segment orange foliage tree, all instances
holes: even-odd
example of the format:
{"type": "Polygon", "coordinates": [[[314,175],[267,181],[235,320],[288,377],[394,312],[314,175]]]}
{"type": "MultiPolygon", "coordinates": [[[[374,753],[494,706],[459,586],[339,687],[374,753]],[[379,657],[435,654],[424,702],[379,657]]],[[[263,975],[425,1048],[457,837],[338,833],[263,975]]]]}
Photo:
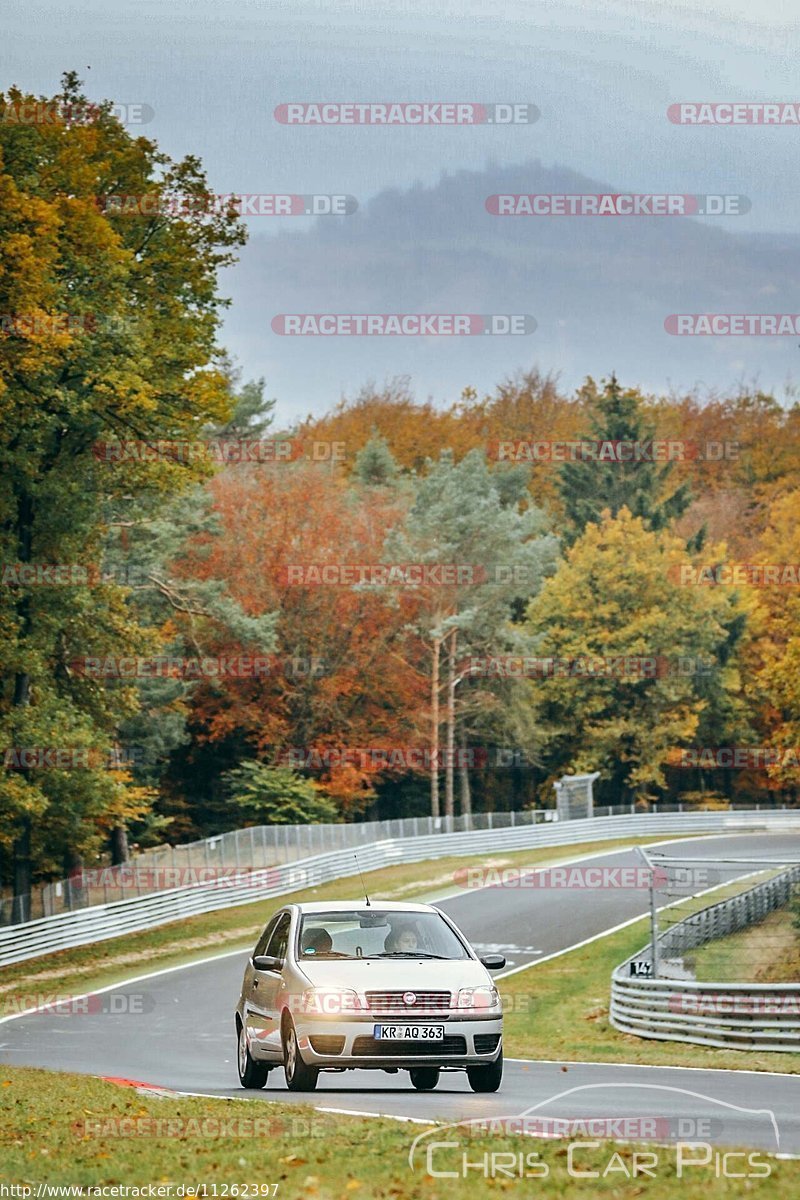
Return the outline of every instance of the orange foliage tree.
{"type": "MultiPolygon", "coordinates": [[[[305,758],[326,792],[338,799],[343,811],[359,811],[373,796],[372,783],[380,765],[357,753],[347,762],[337,762],[343,749],[385,748],[417,741],[416,719],[424,694],[424,680],[395,649],[409,614],[401,597],[394,605],[372,591],[337,585],[303,586],[289,582],[289,566],[379,563],[385,535],[403,510],[403,495],[390,489],[352,486],[328,468],[306,462],[289,465],[228,468],[210,486],[220,525],[217,535],[206,535],[187,548],[179,569],[197,578],[225,578],[228,591],[250,617],[277,612],[278,648],[268,675],[203,684],[194,694],[192,723],[201,740],[220,741],[236,733],[261,758],[302,763],[305,758]]],[[[245,648],[221,643],[214,652],[238,654],[245,648]]]]}

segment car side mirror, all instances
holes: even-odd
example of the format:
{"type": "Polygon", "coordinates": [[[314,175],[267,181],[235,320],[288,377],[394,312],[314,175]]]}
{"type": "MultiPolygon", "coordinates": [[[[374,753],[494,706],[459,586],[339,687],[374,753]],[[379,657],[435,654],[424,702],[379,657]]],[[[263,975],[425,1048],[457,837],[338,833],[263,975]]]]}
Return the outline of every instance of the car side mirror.
{"type": "Polygon", "coordinates": [[[282,965],[282,960],[270,955],[259,955],[253,957],[253,965],[256,970],[263,971],[276,971],[280,969],[282,965]]]}
{"type": "Polygon", "coordinates": [[[499,970],[506,966],[506,957],[500,954],[489,954],[480,958],[480,963],[490,970],[499,970]]]}

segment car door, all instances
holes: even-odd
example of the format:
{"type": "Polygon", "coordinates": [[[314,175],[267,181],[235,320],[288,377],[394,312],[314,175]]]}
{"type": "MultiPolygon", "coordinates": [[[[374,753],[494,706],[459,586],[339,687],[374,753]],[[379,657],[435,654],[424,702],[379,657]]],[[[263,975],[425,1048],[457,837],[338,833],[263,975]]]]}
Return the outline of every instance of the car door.
{"type": "Polygon", "coordinates": [[[265,1027],[265,1015],[259,994],[260,976],[256,971],[254,965],[255,957],[265,954],[268,943],[282,914],[278,912],[269,921],[262,932],[248,961],[243,981],[242,994],[242,1014],[247,1034],[248,1043],[261,1043],[261,1035],[265,1027]]]}
{"type": "Polygon", "coordinates": [[[282,966],[286,958],[291,928],[291,912],[284,911],[278,914],[277,919],[268,934],[265,947],[260,953],[276,958],[282,965],[274,970],[264,971],[253,967],[252,984],[249,1007],[251,1015],[250,1030],[251,1041],[255,1042],[260,1050],[269,1056],[281,1059],[283,1055],[280,1028],[280,1015],[278,998],[283,988],[282,966]]]}

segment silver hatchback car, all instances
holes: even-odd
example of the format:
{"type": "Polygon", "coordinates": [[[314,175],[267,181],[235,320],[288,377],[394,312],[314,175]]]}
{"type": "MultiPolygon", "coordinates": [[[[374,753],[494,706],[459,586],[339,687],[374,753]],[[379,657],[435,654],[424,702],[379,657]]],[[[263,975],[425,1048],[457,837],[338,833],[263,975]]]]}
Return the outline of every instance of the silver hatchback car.
{"type": "Polygon", "coordinates": [[[414,1088],[428,1091],[437,1085],[441,1070],[465,1070],[474,1092],[495,1092],[500,1086],[503,1068],[501,1000],[487,970],[500,970],[506,963],[501,954],[478,957],[452,921],[435,907],[421,904],[357,901],[285,905],[266,924],[247,964],[235,1016],[240,1080],[245,1088],[263,1088],[272,1069],[283,1064],[287,1086],[292,1091],[314,1090],[320,1070],[378,1069],[392,1073],[408,1069],[414,1088]]]}

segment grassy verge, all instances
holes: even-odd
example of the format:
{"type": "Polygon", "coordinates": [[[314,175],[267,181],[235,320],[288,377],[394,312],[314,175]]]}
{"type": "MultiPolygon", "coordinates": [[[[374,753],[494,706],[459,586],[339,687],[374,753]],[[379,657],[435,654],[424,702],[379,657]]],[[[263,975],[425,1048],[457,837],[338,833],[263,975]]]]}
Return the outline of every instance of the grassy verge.
{"type": "Polygon", "coordinates": [[[756,925],[705,945],[692,952],[693,965],[698,978],[723,982],[744,982],[767,983],[800,982],[800,932],[794,924],[795,913],[787,907],[772,912],[756,925]]]}
{"type": "MultiPolygon", "coordinates": [[[[60,996],[83,993],[157,969],[175,966],[217,953],[252,947],[269,914],[289,897],[295,901],[349,899],[360,894],[358,878],[348,878],[317,887],[169,923],[147,931],[68,950],[3,968],[0,977],[0,1016],[18,1011],[30,997],[57,991],[60,996]]],[[[407,864],[368,873],[364,878],[372,898],[422,900],[453,887],[455,872],[471,865],[525,867],[559,862],[579,855],[665,840],[650,836],[522,851],[493,856],[447,857],[431,862],[407,864]]]]}
{"type": "MultiPolygon", "coordinates": [[[[727,1050],[634,1037],[615,1030],[609,1022],[610,982],[611,970],[643,947],[649,936],[649,920],[643,919],[617,933],[500,981],[505,1006],[504,1041],[508,1057],[574,1061],[590,1061],[800,1073],[800,1056],[793,1054],[727,1050]]],[[[709,904],[711,897],[693,899],[680,905],[681,916],[709,904]]],[[[748,881],[715,891],[714,902],[752,883],[748,881]]]]}
{"type": "MultiPolygon", "coordinates": [[[[643,1147],[594,1142],[576,1153],[575,1168],[600,1173],[598,1178],[570,1177],[565,1142],[492,1136],[478,1141],[462,1137],[458,1148],[435,1153],[430,1162],[436,1172],[455,1171],[457,1178],[427,1175],[424,1153],[413,1171],[407,1162],[411,1141],[427,1127],[378,1119],[369,1121],[367,1147],[363,1120],[292,1106],[241,1101],[150,1096],[88,1077],[19,1068],[0,1071],[0,1183],[29,1186],[35,1198],[37,1184],[97,1186],[171,1184],[171,1197],[214,1195],[252,1196],[277,1196],[279,1200],[372,1200],[458,1200],[489,1195],[555,1197],[646,1197],[650,1200],[713,1200],[717,1197],[793,1200],[800,1186],[800,1163],[755,1157],[768,1167],[768,1177],[719,1179],[714,1162],[677,1176],[677,1150],[673,1147],[653,1147],[652,1177],[634,1176],[634,1154],[643,1147]],[[463,1157],[470,1163],[485,1162],[485,1171],[523,1162],[511,1175],[488,1177],[474,1167],[463,1176],[463,1157]]],[[[742,1158],[736,1159],[735,1170],[742,1171],[742,1158]]]]}

